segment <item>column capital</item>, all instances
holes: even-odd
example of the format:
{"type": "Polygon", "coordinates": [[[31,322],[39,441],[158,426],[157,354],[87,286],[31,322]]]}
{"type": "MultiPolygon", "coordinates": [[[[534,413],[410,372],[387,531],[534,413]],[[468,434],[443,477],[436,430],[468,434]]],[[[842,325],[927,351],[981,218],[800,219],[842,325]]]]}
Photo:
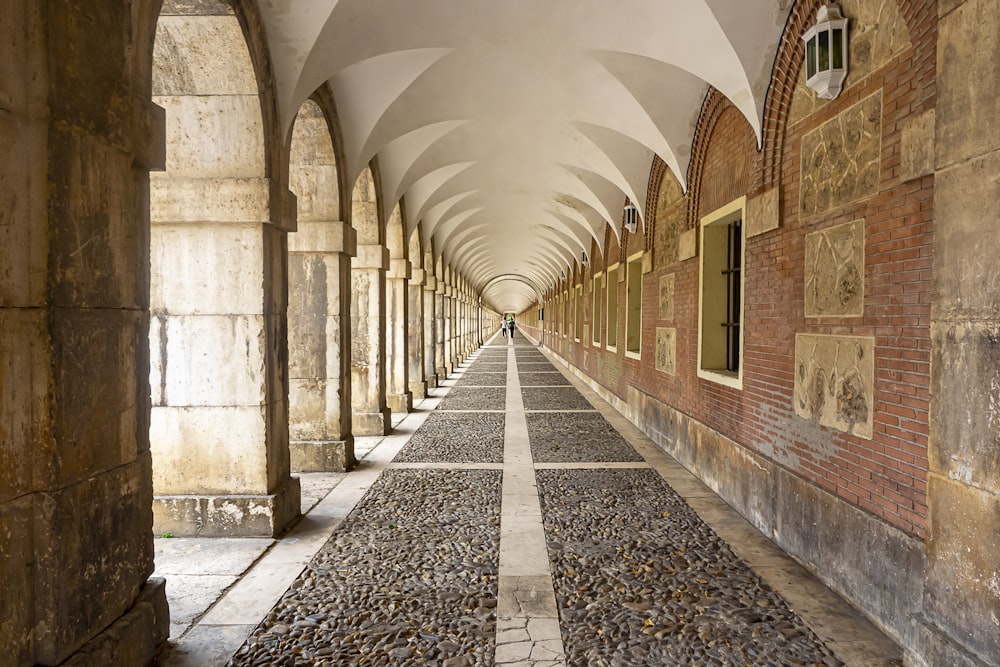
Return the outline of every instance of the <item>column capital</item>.
{"type": "Polygon", "coordinates": [[[411,286],[417,286],[424,285],[426,277],[424,269],[415,269],[411,268],[410,283],[411,286]]]}
{"type": "Polygon", "coordinates": [[[317,221],[299,222],[297,231],[289,236],[289,252],[343,253],[352,256],[356,254],[357,247],[355,230],[344,221],[317,221]]]}
{"type": "Polygon", "coordinates": [[[411,279],[411,264],[409,260],[403,259],[390,259],[387,274],[387,278],[392,279],[411,279]]]}
{"type": "Polygon", "coordinates": [[[389,266],[389,253],[387,248],[379,244],[359,244],[356,248],[356,254],[351,261],[352,268],[361,269],[379,269],[386,270],[389,266]]]}
{"type": "Polygon", "coordinates": [[[433,292],[437,292],[437,281],[436,277],[432,275],[427,275],[429,276],[425,276],[424,283],[424,287],[426,291],[433,292]]]}

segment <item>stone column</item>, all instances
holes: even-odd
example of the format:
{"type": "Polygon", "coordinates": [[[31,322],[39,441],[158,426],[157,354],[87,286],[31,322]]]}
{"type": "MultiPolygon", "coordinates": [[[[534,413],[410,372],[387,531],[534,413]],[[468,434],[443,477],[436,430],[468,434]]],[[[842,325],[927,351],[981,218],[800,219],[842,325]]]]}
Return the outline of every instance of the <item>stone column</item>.
{"type": "Polygon", "coordinates": [[[425,376],[424,293],[425,273],[423,269],[411,269],[411,277],[408,287],[408,313],[407,324],[408,354],[407,361],[408,367],[409,389],[413,398],[423,398],[427,396],[428,383],[425,376]]]}
{"type": "Polygon", "coordinates": [[[423,288],[423,295],[424,309],[423,313],[424,349],[424,375],[430,387],[437,387],[443,378],[439,375],[437,359],[438,336],[437,321],[438,323],[437,312],[438,303],[437,294],[437,279],[432,275],[426,273],[423,288]]]}
{"type": "Polygon", "coordinates": [[[451,375],[454,371],[457,365],[455,362],[455,314],[454,287],[450,284],[446,284],[442,296],[442,307],[444,330],[443,329],[444,347],[444,366],[446,371],[446,375],[451,375]]]}
{"type": "Polygon", "coordinates": [[[440,381],[447,379],[450,373],[447,360],[447,336],[448,330],[447,323],[448,301],[445,294],[446,286],[443,279],[438,278],[435,290],[436,303],[435,308],[435,371],[440,381]]]}
{"type": "Polygon", "coordinates": [[[154,17],[146,3],[109,3],[80,21],[63,5],[11,0],[0,11],[0,235],[0,606],[0,663],[14,667],[42,664],[112,664],[136,667],[147,665],[170,630],[163,580],[149,580],[153,567],[151,459],[148,444],[148,171],[163,166],[163,110],[149,102],[148,83],[131,75],[149,69],[133,63],[138,45],[150,46],[154,17]]]}
{"type": "Polygon", "coordinates": [[[351,258],[356,252],[355,231],[344,222],[315,220],[299,223],[297,232],[291,236],[289,250],[289,303],[290,445],[292,470],[305,472],[346,471],[355,465],[351,404],[351,369],[350,310],[351,258]]]}
{"type": "Polygon", "coordinates": [[[933,135],[935,180],[934,293],[931,328],[932,345],[928,491],[927,560],[919,646],[912,664],[960,666],[990,664],[1000,655],[1000,439],[1000,266],[1000,234],[996,231],[1000,201],[1000,79],[995,3],[990,0],[956,0],[939,5],[936,109],[903,131],[903,167],[920,175],[920,157],[933,135]],[[916,155],[915,165],[904,159],[916,155]]]}
{"type": "Polygon", "coordinates": [[[391,259],[387,276],[387,312],[388,316],[386,369],[387,377],[387,404],[392,412],[405,413],[412,411],[412,402],[413,396],[409,388],[409,368],[408,363],[409,351],[408,328],[409,295],[408,285],[411,273],[410,261],[403,259],[391,259]]]}
{"type": "Polygon", "coordinates": [[[386,346],[386,334],[385,299],[386,283],[385,272],[389,265],[388,251],[382,244],[358,245],[356,257],[352,260],[351,311],[351,336],[352,354],[351,377],[353,423],[355,435],[386,435],[391,429],[391,412],[386,403],[386,380],[384,372],[384,362],[386,346]]]}

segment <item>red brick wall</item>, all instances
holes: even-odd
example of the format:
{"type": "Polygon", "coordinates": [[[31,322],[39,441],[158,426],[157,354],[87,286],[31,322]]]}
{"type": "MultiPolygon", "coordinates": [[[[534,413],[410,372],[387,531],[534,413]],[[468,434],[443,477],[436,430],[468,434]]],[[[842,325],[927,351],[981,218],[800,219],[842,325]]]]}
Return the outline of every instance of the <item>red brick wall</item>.
{"type": "MultiPolygon", "coordinates": [[[[735,390],[697,377],[698,257],[675,263],[654,254],[654,270],[643,277],[642,359],[624,358],[625,284],[619,282],[619,345],[617,354],[568,337],[563,356],[583,368],[584,350],[589,350],[586,372],[624,400],[631,384],[856,506],[915,536],[923,537],[927,513],[926,493],[933,199],[933,175],[906,182],[900,180],[900,139],[903,123],[935,106],[936,2],[929,0],[900,1],[900,10],[908,25],[913,46],[796,124],[788,124],[787,115],[801,60],[799,35],[819,0],[810,0],[794,6],[776,63],[764,123],[764,146],[760,152],[747,121],[714,91],[706,98],[693,152],[685,229],[695,228],[700,217],[743,195],[753,196],[780,182],[782,207],[781,227],[746,240],[743,390],[735,390]],[[877,90],[883,93],[880,187],[878,194],[803,220],[798,219],[799,145],[803,135],[877,90]],[[870,441],[796,417],[792,406],[795,333],[871,336],[875,339],[874,434],[870,441]],[[808,233],[860,218],[865,218],[865,310],[861,318],[804,318],[804,237],[808,233]],[[655,370],[656,327],[677,328],[677,374],[669,375],[655,370]],[[659,320],[658,290],[661,275],[675,273],[675,313],[673,321],[659,320]]],[[[611,237],[602,267],[645,247],[662,248],[661,238],[645,239],[641,228],[636,235],[625,234],[621,251],[611,237]]],[[[674,228],[649,219],[657,236],[674,228]]],[[[654,191],[662,165],[655,165],[649,182],[654,191]]]]}

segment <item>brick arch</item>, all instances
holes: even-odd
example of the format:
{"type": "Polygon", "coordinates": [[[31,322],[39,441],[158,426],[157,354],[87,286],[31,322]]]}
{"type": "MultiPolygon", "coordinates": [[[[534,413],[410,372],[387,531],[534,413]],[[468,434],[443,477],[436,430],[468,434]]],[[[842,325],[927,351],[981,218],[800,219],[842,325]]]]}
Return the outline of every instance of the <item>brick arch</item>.
{"type": "Polygon", "coordinates": [[[695,128],[692,144],[691,158],[688,167],[687,217],[684,228],[689,229],[693,227],[699,216],[703,172],[705,160],[708,152],[712,135],[720,117],[727,108],[732,106],[728,99],[716,89],[710,87],[701,108],[695,128]]]}
{"type": "MultiPolygon", "coordinates": [[[[762,145],[753,191],[761,191],[769,189],[780,182],[785,132],[799,73],[804,57],[804,48],[801,37],[813,20],[819,7],[827,0],[798,0],[791,10],[781,37],[772,69],[771,80],[766,97],[762,125],[762,145]]],[[[926,0],[897,0],[897,7],[907,25],[914,50],[928,56],[921,61],[929,64],[921,82],[926,86],[934,86],[934,67],[936,52],[936,3],[926,0]]]]}

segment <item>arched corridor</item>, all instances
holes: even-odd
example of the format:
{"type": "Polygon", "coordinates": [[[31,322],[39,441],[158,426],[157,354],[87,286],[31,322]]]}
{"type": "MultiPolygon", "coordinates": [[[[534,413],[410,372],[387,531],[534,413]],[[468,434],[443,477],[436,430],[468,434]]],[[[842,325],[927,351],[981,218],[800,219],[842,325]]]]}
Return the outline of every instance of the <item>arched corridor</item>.
{"type": "MultiPolygon", "coordinates": [[[[406,579],[396,559],[464,554],[456,571],[498,578],[468,597],[455,624],[475,629],[479,662],[507,662],[508,635],[521,636],[514,601],[539,591],[540,651],[559,663],[796,663],[790,654],[768,659],[766,632],[739,646],[715,616],[716,582],[740,572],[725,616],[734,628],[751,619],[747,600],[767,599],[803,663],[850,658],[850,644],[758,568],[758,547],[807,573],[806,591],[840,597],[906,667],[1000,665],[1000,276],[995,220],[1000,209],[1000,78],[992,0],[677,0],[508,2],[435,0],[147,0],[46,3],[10,0],[0,10],[0,667],[79,665],[143,667],[220,626],[231,651],[283,650],[313,622],[335,635],[303,661],[344,660],[366,653],[460,665],[464,639],[393,634],[392,646],[357,648],[354,628],[305,615],[285,635],[277,603],[323,584],[333,601],[369,591],[320,563],[352,558],[406,579]],[[675,541],[711,547],[711,575],[683,582],[675,541]],[[401,515],[375,542],[396,552],[364,551],[363,516],[401,515]],[[637,554],[636,539],[654,545],[630,583],[602,579],[637,554]],[[739,517],[712,524],[729,548],[700,527],[726,506],[739,517]],[[461,522],[490,527],[485,535],[446,538],[461,522]],[[401,522],[406,516],[429,531],[426,545],[401,522]],[[470,512],[452,524],[436,501],[470,512]],[[500,334],[501,317],[515,322],[513,338],[500,334]],[[167,555],[185,543],[202,556],[167,555]],[[231,609],[241,620],[212,623],[231,609]]],[[[423,610],[432,596],[414,590],[389,611],[423,610]]],[[[429,579],[456,575],[443,561],[429,579]]]]}

